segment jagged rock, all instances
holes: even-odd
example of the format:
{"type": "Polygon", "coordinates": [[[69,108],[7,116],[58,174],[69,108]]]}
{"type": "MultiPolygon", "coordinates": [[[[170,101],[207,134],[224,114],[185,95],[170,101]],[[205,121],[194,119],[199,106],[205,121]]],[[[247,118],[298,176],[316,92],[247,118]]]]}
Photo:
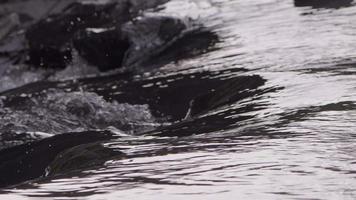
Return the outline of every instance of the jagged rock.
{"type": "Polygon", "coordinates": [[[310,7],[317,8],[339,8],[344,7],[351,6],[353,0],[294,0],[294,5],[297,7],[312,6],[310,7]]]}
{"type": "Polygon", "coordinates": [[[79,145],[91,143],[110,139],[114,137],[112,133],[108,131],[90,131],[92,132],[73,133],[69,133],[55,136],[38,141],[17,146],[0,151],[0,170],[1,174],[0,179],[0,187],[4,187],[16,184],[33,179],[38,178],[45,175],[45,170],[48,166],[57,156],[61,152],[79,145]]]}

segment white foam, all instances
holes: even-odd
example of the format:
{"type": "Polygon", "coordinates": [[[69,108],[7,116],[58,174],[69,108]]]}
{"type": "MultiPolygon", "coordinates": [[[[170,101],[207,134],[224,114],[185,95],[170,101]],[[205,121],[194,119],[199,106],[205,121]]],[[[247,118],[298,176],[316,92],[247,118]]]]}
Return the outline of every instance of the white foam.
{"type": "Polygon", "coordinates": [[[131,105],[126,103],[122,104],[115,102],[109,102],[105,100],[100,96],[95,93],[87,92],[70,92],[68,93],[56,91],[49,91],[45,97],[36,98],[32,97],[23,108],[12,108],[0,107],[0,119],[2,122],[0,125],[0,132],[43,132],[51,134],[57,134],[76,131],[83,131],[95,129],[111,129],[115,128],[116,132],[124,132],[129,134],[138,133],[150,130],[158,126],[147,105],[131,105]]]}

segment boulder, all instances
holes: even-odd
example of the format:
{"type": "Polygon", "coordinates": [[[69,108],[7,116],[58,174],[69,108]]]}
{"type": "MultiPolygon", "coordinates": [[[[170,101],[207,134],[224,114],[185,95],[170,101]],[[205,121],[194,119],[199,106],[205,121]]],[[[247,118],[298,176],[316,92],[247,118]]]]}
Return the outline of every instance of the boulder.
{"type": "Polygon", "coordinates": [[[40,21],[29,28],[26,32],[26,39],[28,40],[29,50],[29,58],[27,62],[35,67],[56,68],[63,68],[71,61],[72,57],[71,55],[72,47],[71,41],[76,33],[81,30],[88,28],[101,28],[114,26],[118,23],[128,20],[128,14],[124,14],[128,9],[124,4],[120,4],[113,2],[101,4],[74,3],[65,8],[61,14],[52,15],[40,21]]]}

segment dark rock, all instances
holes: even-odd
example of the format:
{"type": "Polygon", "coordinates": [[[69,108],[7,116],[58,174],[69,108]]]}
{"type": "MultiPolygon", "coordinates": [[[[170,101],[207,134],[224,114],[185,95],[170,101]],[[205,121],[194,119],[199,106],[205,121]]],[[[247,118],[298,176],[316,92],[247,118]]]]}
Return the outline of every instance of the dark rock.
{"type": "Polygon", "coordinates": [[[77,1],[78,0],[2,0],[4,1],[0,1],[0,15],[5,14],[5,15],[9,14],[14,13],[18,14],[22,19],[29,20],[27,19],[34,20],[40,20],[40,19],[53,14],[59,13],[66,7],[70,4],[71,4],[77,1]]]}
{"type": "Polygon", "coordinates": [[[96,132],[92,131],[93,132],[69,133],[55,136],[38,141],[25,144],[0,151],[0,187],[4,187],[16,184],[33,179],[38,178],[45,175],[45,170],[48,166],[57,156],[61,152],[79,145],[91,143],[110,139],[114,137],[112,133],[107,131],[96,132]]]}
{"type": "Polygon", "coordinates": [[[188,117],[192,117],[203,114],[209,111],[211,111],[219,107],[227,105],[241,100],[248,97],[251,97],[251,90],[254,90],[261,86],[265,85],[265,80],[257,75],[252,76],[244,76],[235,78],[230,80],[226,80],[223,84],[210,92],[197,97],[191,101],[190,111],[189,109],[188,117]]]}
{"type": "MultiPolygon", "coordinates": [[[[168,117],[173,121],[180,120],[185,117],[190,106],[190,102],[194,99],[200,96],[220,87],[230,80],[237,79],[238,74],[243,70],[240,69],[230,69],[214,72],[205,71],[201,72],[181,73],[158,76],[154,76],[150,78],[136,78],[126,73],[102,77],[86,78],[75,82],[71,81],[59,82],[43,82],[35,83],[1,93],[0,96],[4,97],[4,106],[18,107],[20,104],[24,104],[22,99],[27,99],[22,95],[29,96],[34,96],[50,89],[77,91],[79,90],[84,91],[94,92],[101,96],[108,101],[116,101],[120,103],[128,103],[132,105],[149,105],[152,114],[156,117],[168,117]]],[[[246,89],[248,85],[242,83],[241,87],[246,89]]]]}
{"type": "Polygon", "coordinates": [[[179,38],[169,46],[163,51],[157,54],[152,55],[150,59],[144,62],[144,64],[148,69],[155,68],[159,67],[172,62],[176,62],[180,60],[194,57],[211,51],[217,49],[213,46],[219,41],[218,35],[213,32],[209,30],[205,30],[204,28],[199,28],[201,29],[194,30],[184,34],[181,38],[179,38]]]}
{"type": "Polygon", "coordinates": [[[217,35],[207,30],[202,29],[190,30],[182,20],[170,17],[149,17],[128,23],[123,26],[122,31],[115,28],[107,30],[86,30],[77,35],[74,41],[74,47],[78,50],[80,55],[86,59],[90,63],[99,67],[100,71],[105,71],[121,67],[122,65],[131,70],[146,70],[159,67],[170,62],[193,56],[207,50],[211,46],[218,40],[217,35]]]}
{"type": "Polygon", "coordinates": [[[53,68],[65,68],[72,59],[72,50],[73,46],[78,50],[80,55],[85,58],[88,62],[99,67],[100,71],[105,71],[117,68],[123,66],[130,67],[139,65],[156,55],[161,53],[174,42],[178,39],[183,36],[188,27],[182,20],[176,18],[160,16],[158,17],[152,17],[134,18],[139,14],[141,9],[145,9],[154,7],[168,1],[166,0],[159,0],[148,3],[146,1],[130,0],[115,1],[113,0],[108,3],[75,3],[71,4],[60,13],[52,15],[40,21],[29,28],[26,32],[26,38],[28,41],[29,50],[27,63],[36,67],[53,68]],[[133,18],[133,21],[124,25],[121,32],[121,25],[133,18]]]}
{"type": "Polygon", "coordinates": [[[128,1],[130,5],[130,9],[131,13],[133,13],[138,14],[140,11],[149,9],[154,8],[167,2],[171,0],[128,0],[128,1]]]}
{"type": "Polygon", "coordinates": [[[294,0],[294,5],[297,7],[312,6],[310,7],[317,8],[336,8],[347,7],[352,5],[353,0],[294,0]]]}
{"type": "Polygon", "coordinates": [[[121,31],[117,29],[107,30],[100,32],[96,32],[88,30],[80,32],[75,38],[73,42],[74,46],[81,56],[86,59],[89,63],[94,65],[98,67],[100,71],[105,71],[110,70],[121,67],[125,54],[129,47],[129,44],[127,40],[122,37],[121,31]]]}
{"type": "Polygon", "coordinates": [[[26,33],[26,37],[29,45],[29,58],[28,63],[37,67],[58,68],[64,68],[67,63],[71,61],[71,41],[77,32],[86,28],[101,28],[115,25],[121,22],[127,21],[129,16],[124,14],[129,9],[123,4],[112,3],[102,4],[73,3],[63,10],[61,14],[52,15],[47,18],[40,21],[28,29],[26,33]]]}
{"type": "MultiPolygon", "coordinates": [[[[33,142],[51,136],[50,134],[42,133],[40,132],[24,133],[8,132],[4,131],[6,132],[1,132],[0,137],[0,150],[12,147],[23,144],[29,142],[33,142]]],[[[13,128],[8,126],[13,126],[13,124],[9,124],[6,128],[13,128]]]]}
{"type": "Polygon", "coordinates": [[[179,38],[183,36],[183,32],[187,30],[187,25],[181,20],[176,18],[170,17],[161,16],[157,17],[149,17],[143,18],[138,20],[124,25],[122,29],[124,34],[129,38],[130,44],[130,48],[127,53],[126,57],[124,61],[124,66],[129,67],[135,67],[150,59],[151,57],[160,53],[164,50],[179,38]]]}
{"type": "MultiPolygon", "coordinates": [[[[173,124],[169,126],[161,127],[153,131],[145,134],[148,135],[162,137],[183,137],[211,133],[220,133],[225,131],[234,130],[246,124],[246,123],[253,124],[253,121],[245,122],[248,120],[257,120],[256,111],[262,110],[270,106],[269,104],[258,100],[259,99],[264,98],[264,94],[277,91],[283,88],[276,88],[262,87],[266,81],[259,76],[245,76],[237,77],[221,82],[221,85],[210,91],[204,94],[199,94],[191,102],[191,106],[187,116],[184,120],[173,124]]],[[[257,134],[253,131],[248,131],[245,133],[239,131],[235,134],[243,134],[250,135],[257,134]]]]}

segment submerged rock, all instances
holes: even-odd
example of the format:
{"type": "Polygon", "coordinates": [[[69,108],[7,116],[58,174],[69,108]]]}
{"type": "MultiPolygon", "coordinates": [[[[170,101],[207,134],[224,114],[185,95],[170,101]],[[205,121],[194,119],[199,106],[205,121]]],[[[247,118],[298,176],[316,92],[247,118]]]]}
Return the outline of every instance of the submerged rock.
{"type": "Polygon", "coordinates": [[[16,184],[33,179],[38,178],[45,175],[45,170],[49,165],[61,152],[79,145],[91,143],[110,139],[114,137],[112,133],[107,131],[90,131],[92,132],[72,133],[64,134],[25,144],[0,151],[0,187],[4,187],[16,184]]]}
{"type": "Polygon", "coordinates": [[[187,117],[192,117],[203,114],[209,111],[211,111],[219,107],[227,105],[241,100],[245,98],[253,96],[251,93],[251,90],[254,90],[261,86],[265,85],[265,80],[259,76],[255,75],[253,76],[238,77],[227,81],[209,93],[203,94],[197,97],[190,102],[190,108],[187,117]]]}
{"type": "Polygon", "coordinates": [[[57,155],[53,162],[48,166],[46,174],[48,176],[67,173],[73,171],[82,170],[86,168],[92,167],[99,166],[103,164],[107,161],[111,159],[116,159],[121,158],[125,156],[125,154],[121,152],[116,149],[112,149],[105,147],[100,143],[96,142],[96,143],[85,144],[74,147],[64,151],[57,155]]]}
{"type": "Polygon", "coordinates": [[[352,5],[353,0],[294,0],[294,5],[297,7],[312,6],[310,7],[317,8],[336,8],[347,7],[352,5]]]}

